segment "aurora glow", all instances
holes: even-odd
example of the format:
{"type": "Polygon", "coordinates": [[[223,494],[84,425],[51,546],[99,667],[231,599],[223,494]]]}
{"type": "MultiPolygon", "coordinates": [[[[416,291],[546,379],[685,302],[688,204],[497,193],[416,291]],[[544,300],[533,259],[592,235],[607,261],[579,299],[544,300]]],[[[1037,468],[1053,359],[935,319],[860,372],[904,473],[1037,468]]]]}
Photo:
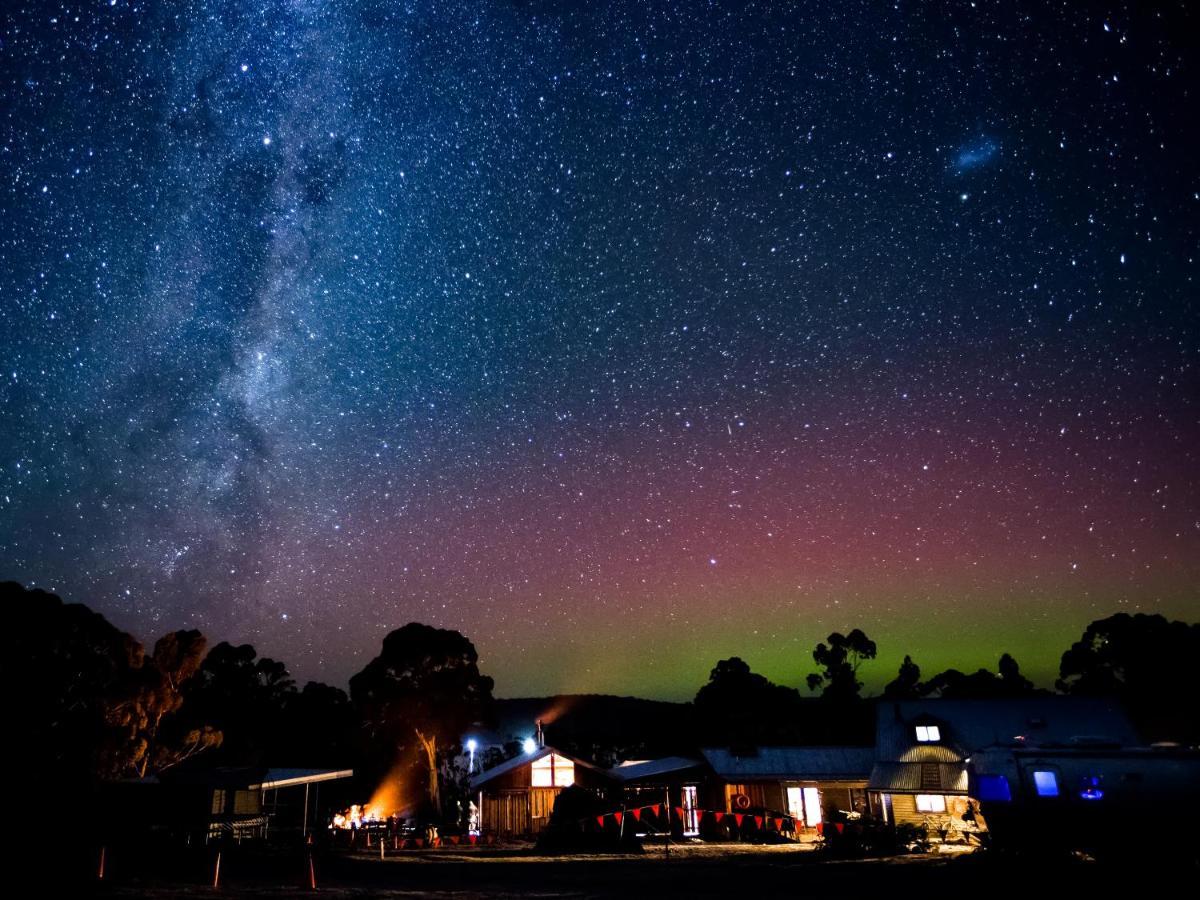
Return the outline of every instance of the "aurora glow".
{"type": "Polygon", "coordinates": [[[88,603],[145,639],[179,626],[253,644],[303,677],[341,683],[376,653],[384,633],[412,619],[468,633],[502,696],[578,690],[689,698],[717,659],[736,654],[777,680],[800,685],[814,644],[832,630],[862,626],[881,648],[866,680],[879,686],[908,652],[925,668],[989,666],[1006,650],[1043,683],[1087,622],[1125,608],[1196,619],[1200,529],[1196,351],[1197,150],[1185,115],[1197,92],[1187,6],[813,3],[510,3],[256,2],[6,4],[2,22],[0,130],[0,574],[88,603]]]}

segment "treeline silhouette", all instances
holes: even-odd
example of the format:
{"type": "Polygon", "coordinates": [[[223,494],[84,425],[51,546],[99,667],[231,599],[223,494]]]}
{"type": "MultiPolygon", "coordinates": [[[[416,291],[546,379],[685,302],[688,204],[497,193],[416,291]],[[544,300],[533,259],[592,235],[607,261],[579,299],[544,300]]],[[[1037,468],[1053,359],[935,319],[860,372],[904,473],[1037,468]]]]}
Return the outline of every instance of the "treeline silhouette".
{"type": "MultiPolygon", "coordinates": [[[[435,815],[447,796],[463,792],[467,774],[454,765],[464,734],[497,721],[492,679],[480,673],[474,645],[460,633],[412,623],[387,635],[376,657],[350,680],[349,691],[314,681],[299,688],[282,662],[259,656],[252,646],[221,642],[210,648],[200,631],[183,630],[166,633],[149,650],[83,604],[67,604],[51,593],[9,582],[0,584],[5,620],[0,658],[10,740],[7,752],[23,779],[18,788],[43,801],[87,797],[102,781],[159,775],[181,767],[275,765],[355,768],[369,785],[400,764],[410,766],[427,810],[435,815]]],[[[606,764],[632,752],[693,752],[703,744],[871,743],[874,703],[880,700],[1008,698],[1048,693],[1023,676],[1014,657],[1003,653],[994,672],[947,670],[923,679],[919,665],[908,655],[879,698],[864,697],[860,668],[878,656],[875,642],[857,629],[829,635],[811,654],[816,669],[804,679],[809,697],[796,687],[773,683],[737,657],[718,661],[685,715],[664,717],[663,734],[647,733],[641,743],[573,725],[561,733],[561,748],[606,764]]],[[[1147,740],[1199,740],[1200,626],[1153,615],[1121,613],[1093,622],[1062,656],[1055,689],[1062,694],[1115,697],[1123,702],[1147,740]]],[[[552,722],[547,735],[556,743],[552,722]]]]}

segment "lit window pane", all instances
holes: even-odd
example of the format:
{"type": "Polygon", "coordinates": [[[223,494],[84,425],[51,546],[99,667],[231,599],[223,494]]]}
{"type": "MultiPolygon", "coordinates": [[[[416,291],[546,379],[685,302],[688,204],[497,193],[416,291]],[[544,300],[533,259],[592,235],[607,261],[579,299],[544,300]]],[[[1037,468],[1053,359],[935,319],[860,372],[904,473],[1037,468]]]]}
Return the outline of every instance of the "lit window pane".
{"type": "Polygon", "coordinates": [[[918,742],[936,742],[940,741],[940,730],[939,726],[933,725],[927,726],[916,726],[915,729],[916,738],[918,742]]]}
{"type": "Polygon", "coordinates": [[[933,813],[940,813],[945,812],[945,797],[942,795],[934,795],[920,794],[916,796],[916,807],[918,812],[933,813]]]}
{"type": "Polygon", "coordinates": [[[531,762],[531,786],[536,787],[565,787],[574,783],[574,766],[572,761],[558,754],[551,754],[531,762]]]}
{"type": "Polygon", "coordinates": [[[1033,774],[1036,792],[1038,796],[1055,797],[1059,795],[1056,773],[1052,771],[1035,771],[1033,774]]]}
{"type": "Polygon", "coordinates": [[[549,787],[554,785],[552,756],[546,756],[534,761],[531,765],[531,784],[535,787],[549,787]]]}
{"type": "Polygon", "coordinates": [[[572,761],[561,756],[557,755],[552,755],[553,765],[554,785],[560,787],[571,786],[574,782],[574,766],[572,761]]]}

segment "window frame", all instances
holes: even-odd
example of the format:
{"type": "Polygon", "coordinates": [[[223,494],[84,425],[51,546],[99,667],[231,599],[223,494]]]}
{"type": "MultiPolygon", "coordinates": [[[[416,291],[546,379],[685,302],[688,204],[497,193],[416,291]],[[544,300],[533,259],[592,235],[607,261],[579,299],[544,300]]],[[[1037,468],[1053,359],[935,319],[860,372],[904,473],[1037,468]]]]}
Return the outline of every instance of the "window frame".
{"type": "Polygon", "coordinates": [[[921,813],[942,814],[947,811],[946,796],[942,794],[916,794],[914,801],[916,811],[921,813]],[[922,801],[925,801],[925,807],[922,806],[922,801]]]}
{"type": "Polygon", "coordinates": [[[1046,768],[1032,770],[1032,778],[1035,795],[1040,798],[1055,798],[1061,796],[1061,787],[1059,783],[1059,773],[1053,769],[1046,768]]]}
{"type": "Polygon", "coordinates": [[[914,726],[914,732],[915,738],[918,743],[941,743],[940,726],[935,724],[924,724],[914,726]]]}
{"type": "Polygon", "coordinates": [[[572,760],[552,752],[531,762],[530,779],[530,787],[547,788],[571,786],[575,783],[575,764],[572,760]],[[537,774],[548,771],[550,776],[549,783],[539,783],[537,774]]]}

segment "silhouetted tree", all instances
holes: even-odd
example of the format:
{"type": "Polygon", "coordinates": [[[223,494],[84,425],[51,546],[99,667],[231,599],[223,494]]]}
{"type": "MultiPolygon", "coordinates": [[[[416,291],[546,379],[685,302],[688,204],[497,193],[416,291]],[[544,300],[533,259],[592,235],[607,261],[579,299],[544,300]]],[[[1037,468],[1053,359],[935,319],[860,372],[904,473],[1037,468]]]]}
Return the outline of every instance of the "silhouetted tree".
{"type": "Polygon", "coordinates": [[[920,698],[920,682],[921,672],[919,666],[912,660],[911,656],[906,655],[898,671],[897,677],[886,685],[883,692],[883,698],[889,700],[912,700],[920,698]]]}
{"type": "Polygon", "coordinates": [[[1195,663],[1200,656],[1200,625],[1168,620],[1160,615],[1120,613],[1091,623],[1082,636],[1062,656],[1057,687],[1065,693],[1089,696],[1110,696],[1120,699],[1148,739],[1200,740],[1200,705],[1195,701],[1200,692],[1200,670],[1195,663]]]}
{"type": "Polygon", "coordinates": [[[207,642],[198,630],[171,632],[158,640],[150,657],[143,656],[138,665],[128,673],[123,684],[106,703],[106,718],[118,731],[119,739],[112,744],[109,769],[113,775],[134,774],[140,777],[165,770],[197,754],[220,744],[222,733],[206,724],[172,730],[171,717],[180,711],[184,702],[183,688],[199,670],[207,642]]]}
{"type": "Polygon", "coordinates": [[[827,643],[819,643],[813,653],[813,659],[824,671],[808,675],[806,682],[810,691],[822,688],[822,698],[838,701],[851,701],[859,698],[862,685],[856,675],[862,662],[875,658],[877,650],[875,642],[871,641],[861,629],[854,629],[847,636],[837,632],[828,635],[827,643]]]}
{"type": "MultiPolygon", "coordinates": [[[[106,717],[107,701],[141,662],[143,649],[137,641],[82,604],[65,604],[58,596],[39,589],[26,589],[15,581],[0,583],[0,602],[5,624],[0,630],[0,688],[10,742],[21,741],[23,776],[12,783],[18,797],[35,789],[43,803],[69,797],[76,800],[90,789],[105,768],[100,753],[117,738],[106,717]]],[[[29,798],[13,800],[19,809],[29,798]]]]}
{"type": "Polygon", "coordinates": [[[1007,695],[1012,696],[1027,696],[1045,692],[1035,686],[1033,682],[1023,675],[1015,658],[1008,653],[1003,653],[999,660],[998,669],[1001,683],[1007,695]]]}
{"type": "Polygon", "coordinates": [[[284,664],[266,657],[259,658],[254,648],[247,644],[237,646],[222,641],[212,648],[204,658],[194,679],[187,685],[183,718],[191,724],[210,723],[224,732],[224,742],[219,755],[221,761],[226,764],[247,765],[277,762],[266,758],[268,751],[277,738],[286,706],[296,694],[295,684],[284,664]]]}
{"type": "Polygon", "coordinates": [[[404,747],[416,747],[427,783],[428,798],[434,814],[440,813],[438,767],[440,747],[459,753],[461,739],[469,727],[491,720],[493,679],[479,673],[477,653],[472,643],[459,632],[411,623],[385,636],[380,654],[350,680],[350,697],[361,715],[368,746],[388,749],[390,757],[404,747]]]}
{"type": "Polygon", "coordinates": [[[918,688],[922,695],[939,697],[943,699],[1011,699],[1045,693],[1022,675],[1015,659],[1006,652],[999,660],[999,675],[981,667],[973,673],[966,674],[956,669],[949,669],[934,676],[918,688]]]}
{"type": "Polygon", "coordinates": [[[360,745],[360,725],[358,716],[345,692],[341,689],[317,682],[308,682],[301,691],[289,693],[284,700],[281,726],[270,741],[270,759],[301,766],[342,768],[355,763],[360,745]]]}
{"type": "Polygon", "coordinates": [[[709,682],[700,688],[694,701],[699,730],[704,739],[734,745],[773,744],[794,742],[800,738],[803,720],[801,696],[795,689],[775,684],[762,675],[752,672],[748,664],[738,657],[718,661],[711,672],[709,682]]]}

